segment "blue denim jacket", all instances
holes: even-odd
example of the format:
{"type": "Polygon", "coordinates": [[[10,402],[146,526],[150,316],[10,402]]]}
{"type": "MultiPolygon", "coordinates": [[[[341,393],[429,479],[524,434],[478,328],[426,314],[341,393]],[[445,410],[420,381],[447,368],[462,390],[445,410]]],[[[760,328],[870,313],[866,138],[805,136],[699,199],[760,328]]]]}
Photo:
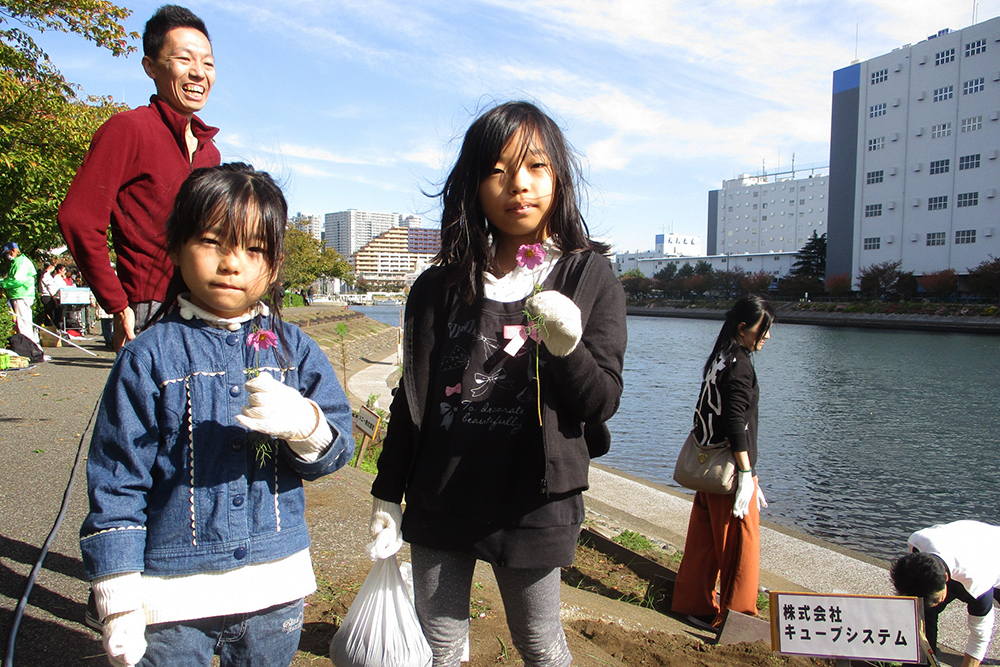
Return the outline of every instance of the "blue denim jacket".
{"type": "MultiPolygon", "coordinates": [[[[294,325],[284,324],[285,345],[257,352],[247,344],[250,322],[236,332],[213,328],[197,318],[187,321],[174,312],[126,344],[111,372],[99,408],[87,465],[90,511],[81,529],[81,546],[87,580],[118,573],[140,571],[159,576],[218,571],[279,559],[309,547],[309,538],[304,516],[305,502],[302,479],[313,480],[337,470],[350,460],[354,447],[351,408],[329,362],[319,346],[294,325]],[[249,431],[235,419],[246,403],[247,367],[259,367],[316,402],[326,416],[335,440],[316,462],[308,463],[297,457],[285,442],[276,442],[278,451],[262,463],[255,456],[254,441],[267,437],[249,431]]],[[[261,328],[278,325],[265,317],[261,328]]]]}

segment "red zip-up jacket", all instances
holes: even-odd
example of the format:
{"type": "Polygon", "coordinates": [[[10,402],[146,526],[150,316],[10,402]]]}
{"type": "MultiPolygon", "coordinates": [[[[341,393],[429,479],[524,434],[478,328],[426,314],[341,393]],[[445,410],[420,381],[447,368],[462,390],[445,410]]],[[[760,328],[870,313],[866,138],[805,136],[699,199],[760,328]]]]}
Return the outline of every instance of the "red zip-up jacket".
{"type": "Polygon", "coordinates": [[[58,212],[58,223],[71,253],[98,302],[109,313],[121,312],[131,303],[162,300],[174,268],[165,251],[165,224],[181,184],[194,168],[220,165],[221,156],[213,141],[218,129],[206,125],[194,115],[191,120],[192,131],[199,143],[192,160],[188,159],[185,132],[187,119],[154,94],[148,105],[114,115],[99,128],[58,212]],[[109,224],[117,259],[117,270],[111,266],[106,239],[109,224]]]}

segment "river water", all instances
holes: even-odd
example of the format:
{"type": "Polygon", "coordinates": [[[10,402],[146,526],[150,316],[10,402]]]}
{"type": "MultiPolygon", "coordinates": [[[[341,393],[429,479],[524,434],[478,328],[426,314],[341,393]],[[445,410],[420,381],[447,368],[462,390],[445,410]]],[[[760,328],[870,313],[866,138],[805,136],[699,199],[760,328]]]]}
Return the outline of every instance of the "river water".
{"type": "MultiPolygon", "coordinates": [[[[1000,337],[833,328],[778,324],[755,362],[761,388],[758,475],[770,506],[762,517],[877,557],[891,558],[905,551],[906,538],[914,529],[965,517],[1000,524],[1000,337]]],[[[651,481],[672,486],[672,466],[690,426],[703,366],[722,322],[648,317],[628,317],[629,342],[624,373],[625,388],[620,411],[612,420],[613,448],[600,462],[651,481]]]]}
{"type": "MultiPolygon", "coordinates": [[[[908,534],[919,528],[964,517],[1000,524],[1000,337],[834,328],[777,324],[755,362],[761,387],[758,474],[770,506],[762,517],[878,558],[892,558],[904,552],[908,534]]],[[[612,450],[598,462],[656,483],[672,486],[673,463],[690,426],[701,378],[701,369],[722,323],[716,321],[629,316],[629,341],[624,370],[625,389],[619,413],[608,423],[613,437],[612,450]]],[[[388,324],[398,325],[399,307],[355,308],[388,324]]]]}

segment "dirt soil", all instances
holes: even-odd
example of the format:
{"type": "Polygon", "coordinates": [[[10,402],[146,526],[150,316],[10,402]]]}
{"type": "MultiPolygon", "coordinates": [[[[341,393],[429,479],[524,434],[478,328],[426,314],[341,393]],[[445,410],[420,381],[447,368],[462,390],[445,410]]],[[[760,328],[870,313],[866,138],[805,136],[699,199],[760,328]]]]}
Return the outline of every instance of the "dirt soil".
{"type": "MultiPolygon", "coordinates": [[[[598,667],[602,665],[639,665],[653,667],[776,667],[782,665],[801,667],[833,664],[827,661],[773,654],[765,642],[748,643],[723,646],[708,645],[693,637],[682,634],[670,634],[654,630],[641,632],[598,620],[583,619],[569,622],[565,627],[574,664],[598,667]]],[[[337,581],[324,581],[320,572],[320,589],[307,600],[304,629],[299,653],[292,667],[328,667],[332,664],[328,657],[329,642],[354,599],[367,573],[366,567],[337,581]]],[[[476,582],[470,602],[471,630],[471,667],[490,667],[522,664],[511,642],[499,595],[495,591],[476,582]]],[[[656,600],[647,601],[648,583],[625,566],[615,562],[600,552],[580,545],[574,567],[564,569],[563,582],[618,600],[657,607],[656,600]]]]}

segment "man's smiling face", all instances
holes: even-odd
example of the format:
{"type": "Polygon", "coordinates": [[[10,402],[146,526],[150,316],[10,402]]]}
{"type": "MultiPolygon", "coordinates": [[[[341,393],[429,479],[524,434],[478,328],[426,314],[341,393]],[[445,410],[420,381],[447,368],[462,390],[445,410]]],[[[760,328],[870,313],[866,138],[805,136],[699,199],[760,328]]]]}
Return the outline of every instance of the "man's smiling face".
{"type": "Polygon", "coordinates": [[[158,95],[177,112],[188,117],[204,107],[215,79],[215,65],[210,42],[202,32],[193,28],[181,27],[172,29],[166,33],[163,46],[156,60],[144,56],[142,63],[147,75],[154,80],[158,95]]]}

